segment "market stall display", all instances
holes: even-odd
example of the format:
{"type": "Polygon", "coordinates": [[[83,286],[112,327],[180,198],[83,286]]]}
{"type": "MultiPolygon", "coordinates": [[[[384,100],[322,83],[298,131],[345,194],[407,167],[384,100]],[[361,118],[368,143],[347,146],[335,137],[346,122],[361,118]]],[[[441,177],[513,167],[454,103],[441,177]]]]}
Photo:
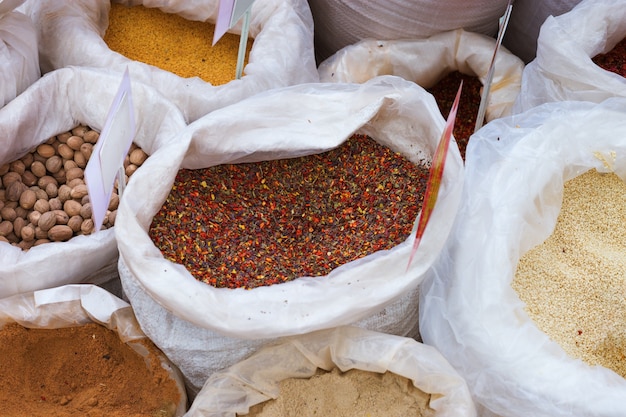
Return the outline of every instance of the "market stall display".
{"type": "MultiPolygon", "coordinates": [[[[120,252],[120,279],[145,331],[181,369],[192,391],[197,391],[210,374],[241,359],[274,338],[355,323],[359,326],[409,337],[417,337],[417,286],[445,239],[458,203],[463,176],[462,161],[456,146],[450,147],[438,202],[413,263],[408,265],[414,230],[390,250],[381,250],[335,268],[325,276],[303,276],[281,284],[245,289],[216,288],[198,280],[183,265],[167,260],[151,239],[147,230],[170,193],[179,168],[198,169],[233,163],[241,164],[319,154],[337,148],[355,133],[366,135],[417,164],[431,159],[443,130],[444,121],[432,96],[415,84],[394,76],[383,76],[364,83],[313,83],[269,91],[216,111],[189,125],[183,134],[191,143],[185,155],[160,159],[150,158],[143,167],[157,170],[148,176],[137,172],[128,189],[141,195],[137,202],[120,202],[115,230],[120,252]]],[[[209,195],[213,191],[200,185],[188,191],[209,195]]],[[[240,262],[234,259],[228,265],[237,270],[240,262]]],[[[240,228],[235,221],[231,227],[240,228]]]]}
{"type": "MultiPolygon", "coordinates": [[[[235,80],[235,71],[231,82],[221,85],[213,85],[196,76],[185,78],[167,70],[128,58],[110,49],[104,41],[112,5],[110,0],[87,0],[79,2],[60,2],[53,0],[27,2],[23,7],[24,12],[31,17],[37,28],[42,73],[69,66],[81,66],[106,68],[123,72],[127,67],[132,78],[154,87],[181,109],[188,123],[212,111],[262,91],[301,83],[318,81],[313,48],[313,30],[311,12],[305,0],[257,0],[252,5],[248,36],[253,39],[248,61],[244,69],[245,76],[235,80]]],[[[163,12],[197,22],[207,22],[207,33],[216,21],[219,1],[194,2],[165,0],[155,1],[119,1],[112,2],[123,6],[157,8],[163,12]]],[[[241,21],[229,31],[234,34],[241,33],[241,21]]],[[[238,50],[232,50],[235,58],[238,50]]]]}
{"type": "MultiPolygon", "coordinates": [[[[4,297],[18,293],[73,283],[87,283],[117,286],[108,288],[118,295],[121,290],[117,270],[118,251],[113,228],[105,229],[92,233],[93,224],[89,227],[90,209],[83,180],[85,165],[106,119],[117,89],[122,79],[122,74],[104,70],[80,68],[65,68],[46,74],[23,93],[0,110],[0,165],[2,169],[2,234],[4,238],[0,244],[0,296],[4,297]],[[53,242],[32,246],[37,239],[47,239],[53,242]],[[22,247],[11,245],[20,241],[31,242],[22,247]],[[15,232],[16,227],[21,230],[19,238],[15,232]]],[[[135,144],[142,149],[142,156],[154,154],[158,148],[169,141],[186,126],[182,113],[154,89],[145,84],[131,82],[136,121],[135,144]]],[[[175,146],[186,149],[186,144],[178,142],[175,146]]],[[[119,198],[112,197],[115,206],[119,198]]]]}
{"type": "MultiPolygon", "coordinates": [[[[542,291],[550,291],[550,275],[533,274],[534,284],[524,284],[527,305],[513,287],[514,276],[523,256],[551,237],[564,203],[563,198],[565,184],[592,170],[626,179],[625,141],[626,127],[626,103],[623,98],[612,98],[598,104],[578,101],[546,103],[523,113],[494,121],[486,125],[472,137],[466,160],[463,199],[452,231],[441,256],[420,286],[420,329],[424,342],[438,348],[467,382],[481,415],[488,416],[619,416],[625,413],[626,378],[603,366],[593,366],[571,355],[539,328],[548,322],[538,317],[533,298],[539,298],[542,291]]],[[[606,234],[576,240],[569,246],[560,245],[546,262],[554,269],[560,266],[570,270],[566,278],[582,288],[587,272],[582,272],[596,242],[604,245],[604,256],[610,256],[612,247],[619,244],[606,234]],[[586,259],[575,259],[573,253],[578,253],[586,259]]],[[[566,303],[582,304],[575,309],[580,309],[592,302],[579,297],[593,297],[591,289],[578,293],[575,287],[559,290],[564,300],[550,299],[548,309],[572,309],[566,303]],[[569,293],[575,299],[566,300],[569,293]]],[[[596,333],[596,344],[619,352],[624,346],[618,335],[624,332],[624,317],[617,314],[612,318],[606,317],[616,328],[611,334],[596,333]]],[[[571,338],[579,337],[577,330],[595,332],[581,321],[564,320],[560,325],[565,330],[575,328],[571,338]]],[[[616,287],[623,292],[623,264],[618,262],[616,287]]],[[[604,209],[596,198],[587,209],[590,215],[604,209]]],[[[575,221],[580,234],[585,229],[584,216],[577,212],[575,221]]],[[[616,290],[606,287],[601,291],[609,304],[616,290]]],[[[624,195],[618,192],[607,197],[620,205],[624,195]]],[[[615,269],[607,269],[601,274],[604,281],[614,274],[615,269]]],[[[610,305],[598,312],[619,311],[618,305],[610,305]]],[[[599,308],[603,300],[596,300],[595,308],[599,308]]],[[[562,279],[557,285],[566,285],[562,279]]]]}
{"type": "Polygon", "coordinates": [[[141,330],[130,305],[99,287],[83,283],[83,285],[69,285],[20,294],[0,299],[0,388],[3,412],[12,415],[49,415],[60,416],[105,414],[113,417],[155,415],[166,417],[182,416],[187,411],[187,399],[181,375],[174,365],[154,345],[141,330]]]}
{"type": "Polygon", "coordinates": [[[249,415],[263,416],[320,415],[369,415],[402,416],[410,415],[439,417],[446,416],[465,417],[476,416],[475,408],[465,382],[436,349],[411,339],[349,326],[345,326],[286,338],[275,344],[265,347],[249,357],[209,377],[184,417],[231,417],[249,415]],[[295,392],[286,390],[287,386],[304,388],[295,392]]]}

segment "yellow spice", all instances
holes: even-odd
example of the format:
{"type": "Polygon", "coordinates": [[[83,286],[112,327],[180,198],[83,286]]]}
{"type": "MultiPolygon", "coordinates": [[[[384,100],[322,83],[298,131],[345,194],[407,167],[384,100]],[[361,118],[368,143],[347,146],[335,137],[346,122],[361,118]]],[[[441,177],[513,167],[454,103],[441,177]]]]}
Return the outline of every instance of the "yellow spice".
{"type": "Polygon", "coordinates": [[[520,259],[512,286],[526,304],[526,310],[537,326],[561,346],[570,356],[581,359],[591,365],[600,365],[612,370],[626,378],[626,184],[614,174],[603,174],[591,170],[565,183],[563,204],[554,231],[548,239],[528,252],[520,259]]]}
{"type": "MultiPolygon", "coordinates": [[[[177,15],[165,13],[158,9],[141,6],[128,7],[117,3],[112,3],[109,18],[109,25],[103,39],[110,49],[121,54],[130,59],[155,66],[185,78],[198,77],[214,85],[223,85],[236,78],[236,66],[240,39],[239,35],[227,33],[212,47],[215,25],[207,22],[191,21],[177,15]]],[[[247,41],[246,61],[253,43],[251,38],[247,41]]]]}

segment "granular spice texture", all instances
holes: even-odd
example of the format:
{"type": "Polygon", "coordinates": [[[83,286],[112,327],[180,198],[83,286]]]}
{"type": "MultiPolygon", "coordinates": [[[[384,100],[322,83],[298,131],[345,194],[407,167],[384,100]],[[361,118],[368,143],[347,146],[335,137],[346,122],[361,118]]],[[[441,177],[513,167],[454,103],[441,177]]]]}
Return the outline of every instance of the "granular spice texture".
{"type": "Polygon", "coordinates": [[[342,265],[377,251],[391,249],[408,238],[421,206],[429,171],[427,167],[416,164],[365,135],[355,135],[340,146],[327,152],[309,156],[242,164],[224,164],[204,169],[179,171],[171,191],[161,210],[154,217],[148,233],[165,258],[184,266],[197,279],[219,288],[252,288],[280,283],[304,276],[321,276],[342,265]]]}
{"type": "Polygon", "coordinates": [[[383,374],[355,369],[342,372],[335,368],[331,372],[320,371],[312,377],[307,379],[290,378],[280,382],[280,393],[277,399],[268,401],[251,407],[248,417],[317,417],[321,416],[330,417],[377,416],[394,417],[427,417],[434,416],[434,410],[429,407],[430,395],[416,388],[409,379],[389,372],[383,374]]]}
{"type": "MultiPolygon", "coordinates": [[[[132,60],[155,66],[185,78],[198,77],[213,85],[223,85],[235,79],[240,35],[227,33],[212,47],[215,25],[208,22],[193,21],[174,14],[168,14],[156,8],[148,8],[140,5],[130,7],[112,2],[109,17],[109,25],[103,39],[110,49],[132,60]]],[[[246,59],[252,47],[253,42],[250,38],[247,43],[246,59]]]]}
{"type": "Polygon", "coordinates": [[[174,415],[180,396],[177,385],[160,363],[161,355],[151,343],[143,343],[149,353],[150,365],[146,364],[143,357],[121,341],[117,333],[95,323],[75,327],[52,329],[29,329],[13,322],[0,330],[0,415],[15,417],[65,417],[76,416],[99,417],[105,415],[109,417],[169,417],[174,415]]]}
{"type": "Polygon", "coordinates": [[[626,378],[626,227],[626,184],[613,173],[605,174],[591,170],[565,183],[563,204],[554,231],[548,239],[528,252],[520,259],[512,286],[526,304],[526,310],[537,326],[561,346],[570,356],[581,359],[591,365],[600,365],[610,369],[626,378]]]}
{"type": "Polygon", "coordinates": [[[613,72],[626,78],[626,38],[615,45],[613,49],[605,54],[600,54],[592,58],[592,60],[595,64],[608,71],[613,72]]]}
{"type": "Polygon", "coordinates": [[[447,118],[453,103],[461,81],[463,81],[463,85],[453,131],[453,135],[464,161],[465,159],[465,151],[470,137],[474,132],[477,115],[480,106],[482,85],[479,78],[475,76],[464,74],[458,71],[453,71],[447,75],[434,86],[427,90],[434,96],[438,105],[440,111],[445,118],[447,118]]]}

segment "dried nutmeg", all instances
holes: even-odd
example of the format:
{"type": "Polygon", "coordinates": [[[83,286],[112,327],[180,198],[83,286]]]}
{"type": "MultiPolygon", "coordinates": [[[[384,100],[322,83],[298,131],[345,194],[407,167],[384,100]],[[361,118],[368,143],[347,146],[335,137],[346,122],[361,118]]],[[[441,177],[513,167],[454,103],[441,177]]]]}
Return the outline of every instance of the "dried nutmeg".
{"type": "Polygon", "coordinates": [[[72,180],[76,178],[83,178],[84,174],[83,168],[77,167],[76,168],[72,168],[66,171],[66,182],[69,182],[68,183],[72,180]]]}
{"type": "Polygon", "coordinates": [[[87,126],[83,125],[78,125],[80,126],[77,126],[72,129],[71,130],[72,135],[78,136],[82,138],[86,132],[87,132],[90,130],[87,126]]]}
{"type": "Polygon", "coordinates": [[[69,138],[69,137],[73,136],[71,132],[65,132],[61,133],[56,136],[56,140],[61,143],[65,144],[69,138]]]}
{"type": "Polygon", "coordinates": [[[69,220],[69,217],[67,213],[63,210],[54,210],[53,212],[56,216],[56,224],[61,225],[66,225],[69,220]]]}
{"type": "Polygon", "coordinates": [[[8,201],[12,201],[16,202],[19,201],[21,194],[29,188],[26,185],[20,181],[13,181],[6,189],[6,196],[5,196],[8,201]]]}
{"type": "Polygon", "coordinates": [[[72,149],[76,151],[76,150],[80,150],[81,146],[84,142],[83,138],[78,136],[72,136],[67,140],[66,144],[72,149]]]}
{"type": "Polygon", "coordinates": [[[44,199],[38,199],[35,203],[33,207],[33,208],[36,212],[43,213],[48,212],[50,209],[50,205],[48,200],[44,199]]]}
{"type": "Polygon", "coordinates": [[[79,202],[75,200],[70,199],[66,201],[65,201],[63,206],[63,210],[66,212],[69,217],[71,217],[75,215],[79,215],[81,210],[82,206],[79,202]]]}
{"type": "Polygon", "coordinates": [[[148,155],[140,148],[135,148],[130,154],[129,159],[130,163],[134,164],[139,166],[143,164],[148,157],[148,155]]]}
{"type": "Polygon", "coordinates": [[[82,183],[73,187],[70,192],[70,195],[72,199],[80,200],[81,199],[86,195],[88,195],[88,189],[86,184],[82,183]]]}
{"type": "Polygon", "coordinates": [[[36,185],[38,181],[38,177],[30,171],[25,171],[23,175],[22,176],[22,182],[26,185],[30,187],[36,185]]]}
{"type": "Polygon", "coordinates": [[[21,181],[21,174],[11,171],[3,175],[2,180],[2,182],[5,188],[9,188],[7,187],[12,183],[16,181],[21,181]]]}
{"type": "Polygon", "coordinates": [[[90,130],[84,133],[83,137],[84,141],[88,143],[95,144],[98,140],[100,135],[97,131],[93,130],[90,130]]]}
{"type": "Polygon", "coordinates": [[[49,158],[48,158],[45,164],[46,169],[51,173],[54,174],[58,172],[62,167],[63,169],[63,160],[60,155],[55,155],[49,158]]]}
{"type": "Polygon", "coordinates": [[[8,206],[10,205],[6,205],[1,209],[0,210],[0,216],[5,220],[14,221],[17,216],[17,214],[14,207],[8,206]]]}
{"type": "Polygon", "coordinates": [[[79,215],[74,215],[73,217],[72,215],[68,221],[67,226],[68,226],[72,229],[73,233],[77,233],[81,231],[81,227],[83,220],[83,218],[79,215]]]}
{"type": "Polygon", "coordinates": [[[27,210],[32,209],[37,199],[36,193],[33,190],[29,189],[25,189],[21,194],[19,200],[19,206],[27,210]]]}
{"type": "Polygon", "coordinates": [[[39,145],[36,149],[37,154],[44,158],[49,158],[55,155],[56,151],[52,145],[45,143],[39,145]]]}
{"type": "Polygon", "coordinates": [[[20,235],[23,241],[33,241],[35,238],[35,227],[31,224],[29,224],[23,227],[22,227],[20,235]]]}
{"type": "Polygon", "coordinates": [[[13,232],[13,221],[5,220],[1,222],[0,223],[0,236],[6,236],[13,232]]]}
{"type": "Polygon", "coordinates": [[[66,143],[63,143],[58,145],[57,151],[61,157],[65,160],[72,160],[74,155],[74,150],[67,145],[66,143]]]}
{"type": "Polygon", "coordinates": [[[37,225],[42,230],[47,232],[49,230],[55,225],[56,225],[56,216],[55,212],[49,211],[42,213],[38,220],[37,225]]]}
{"type": "Polygon", "coordinates": [[[51,211],[57,210],[61,210],[63,205],[63,202],[57,197],[53,198],[52,198],[49,200],[50,208],[51,211]]]}
{"type": "Polygon", "coordinates": [[[27,224],[28,224],[27,220],[24,219],[20,217],[18,217],[14,220],[13,225],[13,230],[16,235],[20,236],[22,228],[27,224]]]}
{"type": "Polygon", "coordinates": [[[80,211],[80,215],[83,219],[87,219],[92,217],[92,208],[91,203],[85,203],[87,204],[83,204],[80,211]]]}
{"type": "Polygon", "coordinates": [[[48,237],[52,242],[66,241],[72,238],[74,233],[70,227],[66,225],[54,225],[48,232],[48,237]]]}

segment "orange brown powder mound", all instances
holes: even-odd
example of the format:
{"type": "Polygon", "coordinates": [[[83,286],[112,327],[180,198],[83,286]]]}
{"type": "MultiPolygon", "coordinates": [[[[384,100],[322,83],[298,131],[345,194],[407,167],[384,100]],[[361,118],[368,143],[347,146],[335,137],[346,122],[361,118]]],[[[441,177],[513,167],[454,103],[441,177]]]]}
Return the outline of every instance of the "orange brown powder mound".
{"type": "Polygon", "coordinates": [[[0,415],[16,417],[25,416],[33,417],[100,416],[116,417],[173,416],[181,395],[176,383],[161,365],[160,359],[162,355],[150,341],[143,343],[149,353],[149,365],[140,354],[121,341],[117,333],[95,323],[76,327],[53,329],[30,329],[14,323],[0,329],[0,415]]]}
{"type": "MultiPolygon", "coordinates": [[[[178,15],[166,13],[156,8],[148,8],[140,5],[131,7],[112,2],[109,17],[109,24],[103,39],[109,48],[129,59],[151,65],[185,78],[198,77],[215,86],[225,84],[235,79],[240,36],[228,32],[212,47],[215,25],[205,22],[188,20],[178,15]]],[[[246,59],[253,45],[252,39],[248,39],[246,59]]]]}

